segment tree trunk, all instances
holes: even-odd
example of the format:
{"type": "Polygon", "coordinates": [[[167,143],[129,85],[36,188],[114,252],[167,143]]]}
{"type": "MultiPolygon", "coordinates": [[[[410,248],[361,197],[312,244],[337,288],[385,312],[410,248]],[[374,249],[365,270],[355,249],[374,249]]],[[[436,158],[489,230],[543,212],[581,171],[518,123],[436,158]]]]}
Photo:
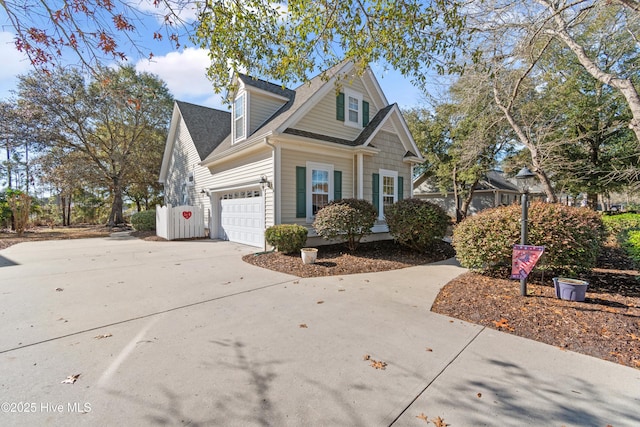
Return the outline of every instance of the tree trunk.
{"type": "Polygon", "coordinates": [[[71,210],[71,204],[72,198],[70,194],[67,199],[67,218],[66,223],[67,221],[67,226],[70,226],[71,210]]]}
{"type": "Polygon", "coordinates": [[[113,200],[111,212],[109,217],[108,226],[111,227],[124,223],[123,214],[123,197],[121,185],[119,177],[113,177],[113,200]]]}
{"type": "Polygon", "coordinates": [[[62,217],[62,224],[63,226],[67,226],[68,225],[66,221],[66,200],[65,196],[61,193],[59,197],[60,197],[60,202],[62,217]]]}
{"type": "Polygon", "coordinates": [[[468,196],[464,199],[460,209],[463,219],[465,219],[468,215],[468,210],[470,206],[473,199],[474,191],[475,186],[477,185],[477,180],[471,187],[468,196]]]}
{"type": "Polygon", "coordinates": [[[9,143],[7,142],[6,152],[7,158],[7,163],[6,170],[7,168],[8,188],[12,190],[12,178],[11,174],[12,172],[11,167],[11,163],[10,152],[9,143]]]}

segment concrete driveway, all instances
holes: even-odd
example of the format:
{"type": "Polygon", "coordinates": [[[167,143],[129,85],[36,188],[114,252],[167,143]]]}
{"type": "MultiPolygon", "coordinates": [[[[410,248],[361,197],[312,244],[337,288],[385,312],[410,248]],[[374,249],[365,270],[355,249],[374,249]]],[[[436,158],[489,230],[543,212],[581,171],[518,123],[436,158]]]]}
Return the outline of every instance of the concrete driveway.
{"type": "Polygon", "coordinates": [[[242,262],[240,256],[253,252],[254,248],[219,241],[147,242],[127,237],[26,243],[0,251],[0,425],[191,425],[234,425],[419,426],[426,422],[417,416],[441,417],[452,426],[492,425],[640,425],[640,371],[537,343],[431,313],[429,309],[440,287],[464,270],[448,262],[383,273],[304,279],[260,269],[242,262]],[[365,357],[387,363],[385,370],[375,369],[365,357]],[[61,384],[68,375],[81,374],[74,384],[61,384]]]}

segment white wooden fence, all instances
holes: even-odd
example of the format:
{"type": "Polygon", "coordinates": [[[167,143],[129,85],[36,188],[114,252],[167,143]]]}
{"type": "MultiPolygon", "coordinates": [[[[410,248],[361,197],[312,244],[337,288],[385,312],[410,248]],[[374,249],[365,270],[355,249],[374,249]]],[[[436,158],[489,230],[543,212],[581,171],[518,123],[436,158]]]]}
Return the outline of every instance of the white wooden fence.
{"type": "Polygon", "coordinates": [[[169,240],[205,237],[204,215],[204,211],[203,207],[189,206],[181,206],[173,207],[169,204],[165,206],[156,206],[156,234],[159,236],[169,240]]]}

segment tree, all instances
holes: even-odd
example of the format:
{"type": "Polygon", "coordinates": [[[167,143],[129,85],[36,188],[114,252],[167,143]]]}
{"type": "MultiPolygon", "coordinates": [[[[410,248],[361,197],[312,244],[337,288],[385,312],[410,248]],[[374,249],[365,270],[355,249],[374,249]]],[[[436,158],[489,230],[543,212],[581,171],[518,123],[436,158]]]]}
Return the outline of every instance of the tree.
{"type": "Polygon", "coordinates": [[[466,216],[473,197],[474,188],[485,174],[496,166],[496,158],[499,153],[509,149],[511,136],[507,129],[505,118],[493,103],[490,87],[484,73],[467,73],[458,78],[450,87],[448,100],[438,102],[434,107],[435,113],[423,108],[415,108],[405,113],[405,118],[417,144],[426,160],[422,167],[437,180],[440,189],[444,192],[453,190],[456,203],[456,218],[458,222],[466,216]]]}
{"type": "Polygon", "coordinates": [[[45,127],[50,138],[46,139],[50,147],[79,154],[78,159],[85,161],[85,174],[89,183],[108,189],[111,196],[111,212],[107,221],[110,226],[123,223],[123,194],[131,183],[140,159],[147,155],[157,159],[163,149],[173,101],[164,83],[148,73],[138,74],[131,66],[117,69],[102,68],[96,77],[88,81],[76,70],[58,70],[50,74],[35,72],[20,78],[18,94],[21,100],[40,113],[48,121],[45,127]]]}
{"type": "Polygon", "coordinates": [[[218,92],[227,86],[230,72],[240,71],[282,82],[308,81],[310,73],[326,70],[346,59],[355,61],[358,72],[363,72],[370,62],[383,62],[399,70],[420,85],[428,82],[428,71],[431,67],[443,72],[454,66],[459,47],[469,38],[469,34],[463,32],[464,24],[460,5],[457,1],[437,0],[426,2],[415,0],[322,0],[318,1],[298,0],[287,1],[286,7],[279,3],[261,0],[249,0],[240,2],[210,1],[199,11],[197,28],[193,39],[199,46],[208,50],[212,61],[208,72],[218,92]]]}

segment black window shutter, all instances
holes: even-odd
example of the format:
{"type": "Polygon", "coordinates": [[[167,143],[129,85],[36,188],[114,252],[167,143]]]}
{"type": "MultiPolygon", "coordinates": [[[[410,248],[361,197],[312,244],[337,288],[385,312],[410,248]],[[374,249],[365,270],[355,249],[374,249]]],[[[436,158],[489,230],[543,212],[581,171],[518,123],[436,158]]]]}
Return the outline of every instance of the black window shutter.
{"type": "Polygon", "coordinates": [[[296,169],[296,218],[306,218],[306,167],[297,166],[296,169]]]}
{"type": "Polygon", "coordinates": [[[334,200],[338,200],[342,199],[342,172],[340,171],[335,171],[334,169],[334,200]]]}
{"type": "Polygon", "coordinates": [[[372,201],[375,208],[378,213],[380,212],[379,199],[379,174],[377,173],[373,173],[372,178],[372,201]]]}
{"type": "Polygon", "coordinates": [[[345,96],[342,92],[337,95],[336,100],[336,119],[340,121],[344,121],[345,119],[345,96]]]}
{"type": "Polygon", "coordinates": [[[398,201],[403,199],[403,177],[398,177],[398,192],[397,199],[398,201]]]}
{"type": "Polygon", "coordinates": [[[369,123],[369,103],[365,101],[363,101],[362,105],[363,123],[363,127],[366,127],[369,123]]]}

